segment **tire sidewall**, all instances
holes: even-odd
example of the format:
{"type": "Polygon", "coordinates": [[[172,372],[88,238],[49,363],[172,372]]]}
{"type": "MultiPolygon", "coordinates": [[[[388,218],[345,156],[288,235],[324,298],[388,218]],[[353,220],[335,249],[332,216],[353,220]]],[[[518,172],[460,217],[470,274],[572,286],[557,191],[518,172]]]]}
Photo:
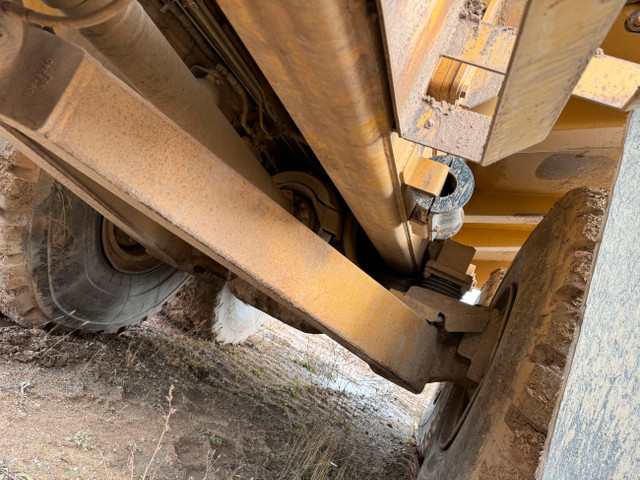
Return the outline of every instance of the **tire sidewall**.
{"type": "Polygon", "coordinates": [[[102,248],[101,238],[102,216],[70,191],[42,172],[32,190],[32,223],[29,233],[27,250],[31,267],[34,291],[38,305],[50,319],[69,328],[112,333],[123,327],[137,323],[147,316],[157,312],[185,283],[189,275],[165,264],[143,274],[129,274],[118,271],[108,261],[102,248]]]}

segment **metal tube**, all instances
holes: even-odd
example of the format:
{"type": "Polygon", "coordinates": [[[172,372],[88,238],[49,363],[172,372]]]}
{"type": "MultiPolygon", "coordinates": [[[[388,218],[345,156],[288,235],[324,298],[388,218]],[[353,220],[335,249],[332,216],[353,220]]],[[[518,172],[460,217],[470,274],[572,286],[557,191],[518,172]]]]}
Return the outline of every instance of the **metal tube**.
{"type": "MultiPolygon", "coordinates": [[[[147,100],[209,149],[218,152],[230,166],[284,207],[288,209],[289,203],[245,142],[232,127],[216,104],[215,95],[193,75],[138,2],[134,2],[124,11],[113,18],[99,25],[81,30],[82,34],[104,55],[147,100]]],[[[70,16],[84,14],[101,8],[111,0],[45,0],[46,4],[70,16]]]]}
{"type": "Polygon", "coordinates": [[[352,211],[386,262],[397,270],[407,273],[415,271],[419,259],[420,241],[412,238],[407,218],[391,140],[392,114],[379,27],[367,9],[368,3],[361,0],[325,0],[321,1],[291,0],[258,2],[242,0],[219,0],[219,5],[271,84],[352,211]]]}

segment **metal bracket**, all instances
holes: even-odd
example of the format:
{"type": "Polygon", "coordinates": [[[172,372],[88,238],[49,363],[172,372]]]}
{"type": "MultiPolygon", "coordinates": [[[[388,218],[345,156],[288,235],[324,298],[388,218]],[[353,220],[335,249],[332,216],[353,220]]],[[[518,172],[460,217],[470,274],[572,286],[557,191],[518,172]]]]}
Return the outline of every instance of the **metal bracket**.
{"type": "Polygon", "coordinates": [[[450,166],[446,163],[432,159],[422,157],[418,157],[409,163],[402,172],[401,177],[404,184],[413,189],[423,193],[429,196],[436,197],[440,195],[449,175],[450,166]]]}
{"type": "Polygon", "coordinates": [[[501,315],[497,311],[488,307],[468,305],[458,300],[421,287],[411,287],[405,294],[401,294],[401,298],[410,306],[420,312],[430,322],[440,326],[448,333],[477,333],[482,332],[492,319],[501,315]]]}
{"type": "Polygon", "coordinates": [[[489,364],[496,341],[500,333],[499,329],[503,321],[503,314],[495,309],[478,305],[473,306],[463,303],[458,300],[421,287],[412,287],[405,293],[394,291],[394,293],[413,309],[446,334],[443,341],[449,348],[449,352],[439,356],[430,373],[433,378],[455,377],[454,381],[464,386],[474,387],[481,381],[489,364]]]}
{"type": "MultiPolygon", "coordinates": [[[[434,2],[424,7],[416,0],[400,8],[391,0],[380,0],[393,89],[393,97],[400,134],[404,138],[484,165],[488,165],[541,141],[547,136],[586,68],[624,4],[626,0],[566,0],[559,3],[555,0],[528,0],[517,33],[515,29],[460,19],[466,8],[464,1],[434,2]],[[452,79],[438,76],[444,71],[437,66],[442,58],[480,68],[494,76],[475,82],[495,91],[496,74],[502,77],[500,93],[489,107],[475,111],[464,106],[462,96],[439,99],[432,96],[433,84],[451,83],[452,79]],[[406,60],[407,55],[421,63],[406,60]]],[[[597,89],[585,82],[578,91],[610,104],[597,89]]],[[[623,93],[625,109],[637,104],[636,83],[628,82],[633,93],[623,93]]],[[[463,70],[450,65],[447,70],[464,75],[463,70]]],[[[625,82],[613,80],[619,87],[625,82]]],[[[596,60],[592,68],[599,68],[596,60]]]]}
{"type": "Polygon", "coordinates": [[[573,95],[588,100],[624,111],[630,111],[640,105],[640,65],[635,63],[606,55],[598,52],[590,61],[588,66],[573,91],[573,95]]]}
{"type": "MultiPolygon", "coordinates": [[[[459,158],[450,156],[444,156],[432,157],[430,163],[424,166],[429,167],[420,170],[425,179],[422,188],[417,188],[409,184],[412,202],[410,221],[414,234],[430,240],[445,239],[450,238],[460,230],[463,224],[463,207],[470,199],[474,189],[475,182],[470,168],[459,158]],[[435,197],[425,190],[437,191],[434,187],[425,185],[434,181],[429,178],[429,170],[436,170],[436,181],[439,181],[438,176],[446,173],[444,185],[435,197]],[[448,191],[445,189],[450,177],[452,190],[448,191]],[[447,169],[433,167],[439,163],[447,169]]],[[[413,183],[419,185],[418,180],[409,177],[413,183]]]]}

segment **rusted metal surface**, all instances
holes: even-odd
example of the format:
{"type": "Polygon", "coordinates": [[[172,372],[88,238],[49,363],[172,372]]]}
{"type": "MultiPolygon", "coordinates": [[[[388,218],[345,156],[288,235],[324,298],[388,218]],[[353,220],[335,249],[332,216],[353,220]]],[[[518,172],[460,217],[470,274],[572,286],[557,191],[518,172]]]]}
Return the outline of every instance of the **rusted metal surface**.
{"type": "Polygon", "coordinates": [[[9,127],[18,129],[95,182],[238,275],[259,290],[302,317],[308,325],[330,336],[363,358],[380,374],[413,391],[420,391],[428,380],[464,378],[464,366],[439,344],[437,329],[369,277],[283,209],[153,107],[81,50],[37,29],[30,29],[21,61],[11,74],[0,82],[0,119],[9,127]],[[59,66],[58,70],[37,88],[29,88],[47,65],[59,66]]]}
{"type": "Polygon", "coordinates": [[[625,111],[631,110],[637,106],[640,99],[640,65],[621,59],[602,54],[596,54],[591,60],[587,68],[573,91],[573,95],[625,111]]]}
{"type": "Polygon", "coordinates": [[[401,187],[391,141],[392,111],[388,98],[385,65],[379,38],[379,30],[365,2],[332,0],[319,2],[292,0],[277,2],[249,2],[242,0],[225,0],[217,2],[271,84],[350,208],[386,262],[399,271],[406,273],[416,272],[420,259],[415,254],[422,242],[411,235],[403,202],[401,187]]]}
{"type": "MultiPolygon", "coordinates": [[[[207,147],[220,153],[234,169],[286,208],[288,203],[246,143],[236,132],[216,104],[217,97],[206,82],[199,81],[191,72],[138,2],[134,2],[123,12],[102,24],[82,30],[83,35],[116,67],[137,90],[156,107],[207,147]]],[[[46,0],[48,5],[61,9],[65,14],[75,16],[88,13],[98,9],[105,3],[101,0],[91,0],[80,2],[73,0],[46,0]]]]}

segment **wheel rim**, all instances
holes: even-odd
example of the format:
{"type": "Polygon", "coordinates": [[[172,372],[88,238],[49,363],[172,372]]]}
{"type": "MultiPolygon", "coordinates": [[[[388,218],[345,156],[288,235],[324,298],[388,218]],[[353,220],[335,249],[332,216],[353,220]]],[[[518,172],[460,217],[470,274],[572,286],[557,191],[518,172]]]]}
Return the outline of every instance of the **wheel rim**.
{"type": "Polygon", "coordinates": [[[144,247],[104,217],[102,223],[101,232],[102,248],[107,259],[112,266],[117,270],[124,273],[133,274],[142,274],[150,272],[162,265],[162,262],[149,254],[144,247]]]}

